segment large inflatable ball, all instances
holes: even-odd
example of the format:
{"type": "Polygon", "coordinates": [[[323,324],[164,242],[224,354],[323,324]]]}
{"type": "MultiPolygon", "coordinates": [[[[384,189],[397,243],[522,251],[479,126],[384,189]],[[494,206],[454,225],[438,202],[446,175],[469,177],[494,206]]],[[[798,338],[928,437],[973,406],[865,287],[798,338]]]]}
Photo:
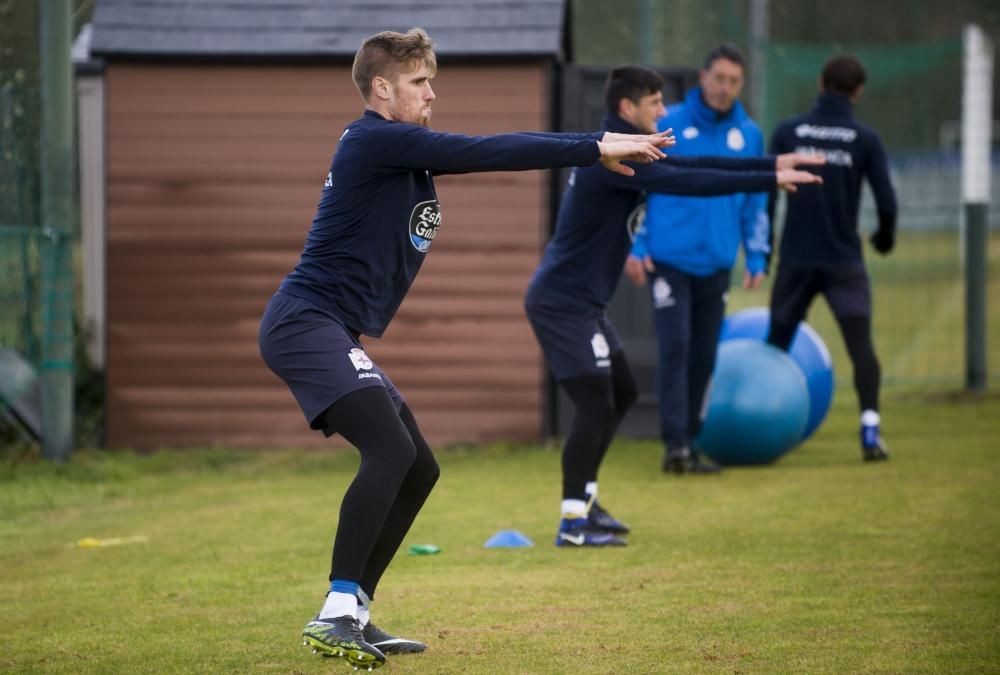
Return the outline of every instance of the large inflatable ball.
{"type": "Polygon", "coordinates": [[[720,344],[714,373],[710,388],[706,418],[696,444],[700,450],[722,465],[757,465],[771,463],[794,446],[800,439],[808,418],[809,409],[807,384],[801,370],[787,353],[761,341],[749,339],[732,339],[720,344]]]}
{"type": "MultiPolygon", "coordinates": [[[[798,364],[806,378],[810,403],[808,420],[800,442],[811,436],[824,420],[831,406],[834,389],[834,374],[830,354],[824,342],[817,332],[806,323],[801,322],[788,351],[793,360],[798,364]]],[[[758,307],[740,311],[729,316],[725,319],[720,336],[720,341],[738,338],[746,338],[764,341],[768,336],[770,316],[768,308],[758,307]]]]}

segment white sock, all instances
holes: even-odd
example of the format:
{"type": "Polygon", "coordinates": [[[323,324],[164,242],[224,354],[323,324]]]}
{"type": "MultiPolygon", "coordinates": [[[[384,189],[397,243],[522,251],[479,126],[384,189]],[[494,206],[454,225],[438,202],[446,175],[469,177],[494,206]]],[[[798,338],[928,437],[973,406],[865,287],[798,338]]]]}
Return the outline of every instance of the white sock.
{"type": "Polygon", "coordinates": [[[564,499],[561,503],[561,511],[562,517],[568,519],[583,518],[586,514],[586,501],[575,499],[564,499]]]}
{"type": "Polygon", "coordinates": [[[880,416],[878,412],[869,409],[862,412],[861,417],[861,424],[864,426],[876,426],[880,424],[880,416]]]}
{"type": "Polygon", "coordinates": [[[357,598],[352,594],[333,592],[329,592],[326,598],[324,605],[319,614],[320,619],[334,618],[347,615],[356,618],[358,609],[357,598]]]}
{"type": "Polygon", "coordinates": [[[585,491],[593,500],[597,500],[598,490],[598,485],[596,481],[591,481],[586,484],[585,491]]]}
{"type": "Polygon", "coordinates": [[[362,604],[357,606],[357,618],[362,627],[366,626],[370,620],[370,612],[369,608],[362,604]]]}

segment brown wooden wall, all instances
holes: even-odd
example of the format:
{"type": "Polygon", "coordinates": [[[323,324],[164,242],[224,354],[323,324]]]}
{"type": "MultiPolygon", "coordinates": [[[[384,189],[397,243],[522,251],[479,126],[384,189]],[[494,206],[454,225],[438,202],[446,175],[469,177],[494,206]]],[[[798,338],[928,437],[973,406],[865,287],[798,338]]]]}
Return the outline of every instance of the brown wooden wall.
{"type": "MultiPolygon", "coordinates": [[[[271,294],[299,257],[339,133],[363,109],[346,66],[231,66],[112,64],[107,69],[107,324],[108,444],[113,447],[179,447],[211,444],[254,447],[321,445],[330,443],[308,427],[288,391],[260,360],[256,338],[259,318],[271,294]]],[[[431,443],[537,438],[541,429],[541,362],[522,308],[522,295],[538,258],[548,210],[546,173],[529,172],[448,177],[437,181],[444,223],[416,282],[383,340],[365,340],[365,348],[405,395],[431,443]]],[[[540,64],[443,66],[435,80],[434,128],[475,134],[548,128],[547,66],[540,64]]]]}

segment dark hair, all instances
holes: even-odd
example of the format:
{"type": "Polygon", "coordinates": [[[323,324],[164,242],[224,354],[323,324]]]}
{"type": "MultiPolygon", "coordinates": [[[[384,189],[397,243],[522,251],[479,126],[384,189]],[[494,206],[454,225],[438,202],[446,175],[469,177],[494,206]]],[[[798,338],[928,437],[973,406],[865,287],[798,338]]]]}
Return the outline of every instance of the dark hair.
{"type": "Polygon", "coordinates": [[[381,32],[366,39],[355,55],[352,71],[352,78],[362,97],[366,102],[371,93],[371,85],[374,77],[381,76],[393,83],[400,73],[422,63],[426,65],[431,76],[435,74],[437,65],[433,42],[422,28],[413,28],[404,34],[390,31],[381,32]]]}
{"type": "Polygon", "coordinates": [[[866,71],[858,59],[849,55],[841,55],[832,58],[826,62],[822,72],[821,81],[824,90],[849,96],[853,95],[866,81],[866,71]]]}
{"type": "Polygon", "coordinates": [[[723,59],[730,61],[739,65],[745,69],[745,61],[742,53],[733,43],[724,43],[709,52],[705,59],[703,66],[703,70],[709,70],[716,60],[723,59]]]}
{"type": "Polygon", "coordinates": [[[664,85],[664,80],[658,73],[646,67],[635,65],[627,65],[614,68],[610,71],[605,87],[605,100],[608,113],[613,114],[618,114],[620,102],[624,97],[637,104],[642,97],[660,92],[664,85]]]}

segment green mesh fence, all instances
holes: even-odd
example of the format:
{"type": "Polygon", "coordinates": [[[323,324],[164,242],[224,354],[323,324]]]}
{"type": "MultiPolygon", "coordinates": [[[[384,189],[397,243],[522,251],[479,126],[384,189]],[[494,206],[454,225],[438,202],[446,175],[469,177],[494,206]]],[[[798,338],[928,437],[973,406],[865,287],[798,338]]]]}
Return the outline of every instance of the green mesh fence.
{"type": "Polygon", "coordinates": [[[40,301],[42,290],[39,286],[41,236],[37,228],[9,226],[0,226],[0,346],[15,350],[37,367],[41,359],[42,314],[40,301]]]}
{"type": "Polygon", "coordinates": [[[40,226],[40,179],[39,175],[40,111],[38,48],[38,3],[4,3],[0,8],[0,346],[15,350],[37,367],[41,365],[43,329],[41,275],[41,245],[44,238],[40,226]]]}
{"type": "Polygon", "coordinates": [[[0,348],[4,348],[4,384],[13,382],[10,368],[31,370],[22,361],[27,360],[38,372],[35,402],[28,405],[23,398],[25,392],[6,386],[3,400],[24,414],[26,407],[37,407],[39,423],[24,423],[40,438],[44,457],[61,461],[67,459],[73,448],[74,333],[73,328],[75,284],[72,262],[75,227],[73,176],[75,166],[72,131],[73,96],[69,57],[72,28],[71,4],[65,3],[0,3],[0,348]],[[43,81],[49,105],[43,108],[41,91],[43,81]],[[47,190],[41,191],[43,171],[47,190]]]}
{"type": "MultiPolygon", "coordinates": [[[[624,0],[614,3],[573,0],[571,16],[573,59],[580,64],[603,65],[637,61],[666,66],[700,66],[706,53],[724,40],[741,46],[748,61],[748,82],[741,98],[768,138],[779,120],[812,109],[823,64],[833,54],[850,53],[861,59],[869,73],[864,94],[854,111],[860,120],[877,130],[887,147],[900,208],[898,248],[884,259],[865,247],[873,287],[875,338],[887,385],[962,386],[965,368],[965,318],[961,248],[961,218],[959,150],[962,89],[962,27],[969,22],[980,24],[997,45],[1000,41],[1000,7],[987,0],[953,0],[949,3],[915,0],[901,13],[899,3],[873,3],[867,0],[773,0],[763,4],[740,0],[624,0]],[[766,29],[754,36],[752,31],[755,8],[764,7],[766,29]]],[[[987,296],[988,364],[993,382],[1000,378],[1000,239],[1000,205],[994,204],[990,212],[991,232],[987,296]]],[[[840,386],[851,383],[851,372],[839,332],[821,298],[812,307],[809,319],[831,349],[840,386]]],[[[733,288],[730,310],[769,304],[769,289],[750,293],[733,288]]],[[[866,188],[862,204],[860,228],[869,233],[876,223],[872,200],[866,188]]],[[[1000,195],[1000,156],[994,154],[992,195],[1000,195]]],[[[1000,119],[1000,102],[994,100],[994,119],[1000,119]]]]}
{"type": "MultiPolygon", "coordinates": [[[[865,253],[874,292],[874,333],[886,385],[962,385],[964,380],[964,281],[961,256],[960,140],[962,43],[957,39],[901,44],[879,45],[769,43],[766,52],[766,102],[760,116],[764,129],[772,129],[781,118],[811,109],[817,92],[818,76],[827,58],[838,53],[854,53],[865,65],[868,77],[864,93],[855,110],[858,118],[878,131],[889,151],[891,170],[899,205],[899,235],[896,249],[887,258],[880,257],[867,245],[865,253]]],[[[850,364],[834,321],[823,301],[814,303],[809,320],[825,339],[833,355],[839,386],[851,383],[850,364]]],[[[1000,293],[988,291],[989,357],[995,380],[998,375],[1000,293]]],[[[990,287],[996,287],[1000,264],[1000,208],[991,213],[994,235],[990,250],[990,287]]],[[[873,200],[865,189],[859,226],[863,232],[871,232],[877,223],[873,200]]],[[[1000,194],[1000,163],[995,158],[993,170],[994,194],[1000,194]]],[[[755,300],[738,293],[737,303],[760,304],[760,295],[755,300]]]]}
{"type": "Polygon", "coordinates": [[[766,79],[757,85],[765,90],[755,117],[768,134],[780,119],[810,109],[817,92],[819,76],[825,61],[836,54],[849,53],[859,58],[865,66],[868,75],[864,93],[856,109],[858,117],[878,130],[891,152],[957,150],[958,135],[954,123],[960,118],[962,48],[960,36],[956,35],[953,39],[914,43],[878,45],[841,43],[835,44],[806,44],[770,41],[764,50],[766,79]]]}

